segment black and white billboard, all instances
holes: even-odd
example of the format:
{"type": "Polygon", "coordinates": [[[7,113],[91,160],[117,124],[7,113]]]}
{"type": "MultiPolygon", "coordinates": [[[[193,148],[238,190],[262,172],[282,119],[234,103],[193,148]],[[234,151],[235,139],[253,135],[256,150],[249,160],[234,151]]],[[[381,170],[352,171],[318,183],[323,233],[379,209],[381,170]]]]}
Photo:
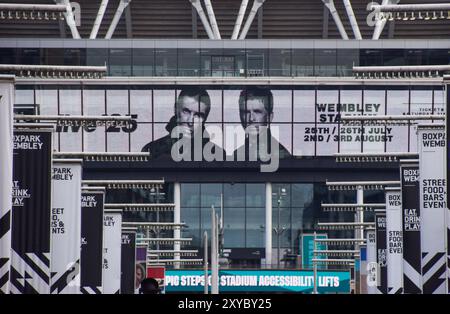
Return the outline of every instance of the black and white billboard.
{"type": "Polygon", "coordinates": [[[124,229],[122,232],[121,261],[121,294],[135,294],[135,274],[136,252],[136,231],[132,231],[124,229]]]}
{"type": "Polygon", "coordinates": [[[444,124],[419,124],[418,129],[420,181],[420,204],[421,226],[422,271],[423,294],[443,294],[447,293],[447,255],[446,244],[447,228],[447,216],[445,165],[446,142],[444,124]]]}
{"type": "Polygon", "coordinates": [[[342,125],[340,115],[361,115],[444,114],[444,92],[442,86],[416,86],[412,88],[408,85],[389,86],[365,85],[322,85],[310,83],[303,85],[162,85],[126,84],[111,86],[100,85],[36,86],[33,95],[26,89],[17,90],[21,102],[39,103],[42,114],[86,115],[127,115],[133,117],[130,126],[117,126],[99,127],[61,126],[57,127],[58,141],[55,148],[60,151],[128,151],[133,152],[150,151],[153,160],[194,161],[246,161],[267,159],[277,152],[281,160],[299,156],[330,156],[339,152],[379,152],[418,151],[414,127],[406,125],[370,126],[342,125]],[[266,151],[252,150],[255,146],[262,147],[266,151]],[[181,147],[174,147],[175,142],[181,147]]]}
{"type": "Polygon", "coordinates": [[[81,287],[80,289],[82,294],[102,294],[103,253],[103,222],[104,200],[104,191],[95,191],[83,190],[81,197],[81,262],[81,287]]]}
{"type": "Polygon", "coordinates": [[[10,292],[14,294],[50,294],[50,248],[51,228],[50,224],[51,204],[52,141],[52,130],[15,130],[13,145],[14,150],[13,161],[12,218],[12,240],[10,280],[11,280],[10,292]]]}
{"type": "Polygon", "coordinates": [[[53,165],[52,180],[52,201],[51,224],[51,293],[56,294],[76,294],[80,293],[80,267],[81,227],[81,190],[82,168],[81,160],[55,160],[53,165]]]}
{"type": "Polygon", "coordinates": [[[402,195],[402,213],[403,235],[403,281],[405,294],[417,294],[422,293],[422,280],[421,257],[421,217],[420,208],[419,165],[413,162],[401,164],[400,168],[402,195]]]}
{"type": "Polygon", "coordinates": [[[0,255],[0,294],[9,294],[9,288],[10,256],[11,254],[11,215],[12,203],[11,196],[13,172],[13,114],[14,90],[13,79],[2,79],[0,82],[0,167],[0,255]]]}
{"type": "Polygon", "coordinates": [[[379,279],[377,288],[379,293],[384,294],[388,294],[387,260],[387,256],[386,252],[387,248],[386,233],[386,215],[383,213],[378,213],[375,215],[376,235],[376,251],[377,261],[379,268],[379,279]]]}

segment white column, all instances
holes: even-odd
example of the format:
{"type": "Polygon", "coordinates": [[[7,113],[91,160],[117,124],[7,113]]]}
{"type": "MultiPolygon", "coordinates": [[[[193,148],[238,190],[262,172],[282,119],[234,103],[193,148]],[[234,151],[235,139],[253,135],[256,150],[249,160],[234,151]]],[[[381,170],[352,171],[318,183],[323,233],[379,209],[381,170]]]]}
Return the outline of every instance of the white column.
{"type": "MultiPolygon", "coordinates": [[[[175,181],[174,186],[174,223],[178,223],[178,225],[181,221],[181,190],[180,183],[175,181]]],[[[174,227],[174,238],[181,238],[181,231],[179,226],[174,227]]],[[[180,242],[174,242],[174,250],[176,251],[180,251],[181,247],[180,242]]],[[[176,260],[180,260],[180,253],[174,253],[174,259],[176,260]]],[[[178,269],[181,265],[178,263],[174,263],[174,268],[178,269]]]]}
{"type": "Polygon", "coordinates": [[[272,185],[269,181],[266,184],[266,199],[265,222],[265,250],[266,268],[271,267],[272,259],[272,185]]]}
{"type": "Polygon", "coordinates": [[[218,237],[217,228],[217,216],[215,212],[214,206],[212,206],[211,215],[211,294],[219,294],[219,280],[218,273],[219,269],[218,260],[217,235],[218,237]]]}
{"type": "MultiPolygon", "coordinates": [[[[364,203],[364,190],[362,186],[358,186],[357,191],[357,205],[363,205],[364,203]]],[[[358,207],[356,213],[356,223],[363,223],[364,221],[364,215],[362,207],[358,207]]],[[[363,239],[364,237],[364,230],[362,226],[356,228],[355,235],[356,239],[363,239]]]]}

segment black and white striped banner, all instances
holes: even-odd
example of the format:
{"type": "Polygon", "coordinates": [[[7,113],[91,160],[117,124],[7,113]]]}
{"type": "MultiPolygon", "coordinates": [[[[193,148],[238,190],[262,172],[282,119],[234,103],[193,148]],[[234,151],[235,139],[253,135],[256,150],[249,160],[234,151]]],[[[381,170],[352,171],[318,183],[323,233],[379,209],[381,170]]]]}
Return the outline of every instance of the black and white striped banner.
{"type": "Polygon", "coordinates": [[[446,218],[447,213],[445,171],[445,164],[446,142],[444,125],[438,124],[418,125],[418,138],[420,177],[421,235],[422,263],[422,281],[424,294],[443,294],[447,293],[446,281],[447,277],[446,246],[447,229],[446,218]]]}
{"type": "Polygon", "coordinates": [[[115,294],[120,291],[121,277],[121,241],[122,219],[122,215],[121,211],[105,210],[104,219],[104,251],[103,274],[103,294],[115,294]]]}
{"type": "Polygon", "coordinates": [[[419,166],[416,161],[403,163],[400,167],[402,191],[402,207],[403,241],[403,281],[405,294],[418,294],[422,293],[421,262],[421,246],[420,233],[421,233],[419,183],[419,166]]]}
{"type": "Polygon", "coordinates": [[[395,188],[385,188],[386,196],[386,225],[387,247],[387,261],[388,283],[388,294],[399,294],[403,292],[403,252],[402,219],[401,191],[399,187],[395,188]]]}
{"type": "Polygon", "coordinates": [[[122,230],[122,238],[121,267],[121,294],[135,294],[135,272],[136,250],[136,232],[134,231],[122,230]]]}
{"type": "Polygon", "coordinates": [[[377,287],[379,293],[384,294],[388,294],[387,272],[387,268],[386,249],[387,245],[386,240],[386,215],[383,213],[378,213],[375,215],[376,235],[376,251],[377,261],[379,268],[379,283],[377,287]]]}
{"type": "Polygon", "coordinates": [[[80,293],[80,284],[79,267],[81,240],[81,189],[82,169],[81,160],[54,160],[52,178],[52,199],[51,232],[52,236],[51,241],[51,254],[52,258],[51,269],[51,293],[56,294],[76,294],[80,293]]]}
{"type": "Polygon", "coordinates": [[[94,294],[101,293],[102,289],[103,244],[103,222],[104,200],[104,191],[94,191],[82,190],[81,205],[82,210],[81,215],[81,271],[81,293],[94,294]]]}
{"type": "Polygon", "coordinates": [[[52,134],[51,130],[28,131],[24,130],[14,130],[13,184],[12,203],[13,201],[12,218],[11,282],[10,292],[15,294],[20,293],[31,293],[46,294],[50,293],[50,223],[51,201],[51,162],[52,134]]]}
{"type": "Polygon", "coordinates": [[[11,197],[13,170],[13,114],[14,92],[14,85],[11,78],[10,80],[2,79],[0,83],[0,173],[0,294],[9,294],[9,277],[11,246],[11,210],[12,206],[11,197]]]}

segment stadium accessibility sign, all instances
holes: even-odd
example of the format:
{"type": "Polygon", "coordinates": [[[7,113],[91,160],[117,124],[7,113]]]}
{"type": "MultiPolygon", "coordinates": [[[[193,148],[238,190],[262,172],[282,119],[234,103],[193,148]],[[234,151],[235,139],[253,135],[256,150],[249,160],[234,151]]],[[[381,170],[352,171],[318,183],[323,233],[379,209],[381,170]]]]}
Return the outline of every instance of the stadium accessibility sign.
{"type": "MultiPolygon", "coordinates": [[[[299,293],[312,293],[314,285],[314,278],[313,271],[297,270],[219,270],[219,292],[276,292],[299,293]]],[[[203,292],[204,286],[204,274],[203,270],[166,270],[166,293],[195,292],[203,292]]],[[[318,271],[318,293],[350,293],[350,271],[318,271]]],[[[209,276],[209,281],[211,280],[211,276],[209,276]]]]}

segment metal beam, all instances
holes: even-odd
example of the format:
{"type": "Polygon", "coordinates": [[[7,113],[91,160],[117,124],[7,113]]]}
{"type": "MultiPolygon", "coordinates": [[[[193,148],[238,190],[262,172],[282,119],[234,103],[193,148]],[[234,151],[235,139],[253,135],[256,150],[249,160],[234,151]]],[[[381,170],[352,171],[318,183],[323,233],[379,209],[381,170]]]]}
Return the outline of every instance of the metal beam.
{"type": "Polygon", "coordinates": [[[95,20],[94,23],[90,36],[90,39],[95,39],[97,35],[99,28],[102,22],[107,5],[109,0],[102,0],[95,20]]]}
{"type": "Polygon", "coordinates": [[[207,18],[203,10],[200,0],[189,0],[194,8],[196,9],[197,13],[201,20],[203,26],[207,34],[209,39],[215,39],[215,36],[207,18]]]}
{"type": "Polygon", "coordinates": [[[69,0],[55,0],[56,3],[61,5],[65,5],[66,9],[66,11],[64,14],[66,21],[66,22],[70,29],[72,34],[73,39],[79,39],[81,38],[77,29],[73,13],[71,4],[70,4],[69,0]]]}
{"type": "Polygon", "coordinates": [[[120,20],[122,14],[124,10],[129,4],[132,1],[130,0],[120,0],[120,2],[110,26],[105,37],[105,39],[111,39],[114,32],[120,20]]]}
{"type": "Polygon", "coordinates": [[[236,40],[238,37],[241,27],[243,20],[248,4],[248,0],[242,0],[239,10],[238,14],[234,27],[231,40],[236,40]]]}
{"type": "Polygon", "coordinates": [[[127,38],[132,38],[133,36],[132,23],[131,6],[127,6],[125,9],[125,14],[126,30],[127,38]]]}
{"type": "Polygon", "coordinates": [[[343,0],[344,5],[350,22],[355,38],[355,39],[360,40],[362,40],[362,38],[358,24],[355,16],[354,13],[350,0],[343,0]]]}
{"type": "Polygon", "coordinates": [[[258,12],[259,9],[263,4],[266,0],[254,0],[253,5],[247,18],[246,22],[242,31],[239,37],[240,41],[241,40],[245,39],[252,24],[257,12],[258,12]]]}
{"type": "Polygon", "coordinates": [[[329,10],[334,20],[342,39],[347,40],[349,39],[344,27],[342,23],[338,13],[335,7],[334,2],[333,0],[322,0],[322,1],[324,4],[329,10]]]}
{"type": "Polygon", "coordinates": [[[208,14],[210,24],[212,28],[212,30],[214,34],[215,39],[221,39],[220,31],[219,30],[215,15],[212,5],[210,0],[204,0],[206,9],[208,14]]]}

